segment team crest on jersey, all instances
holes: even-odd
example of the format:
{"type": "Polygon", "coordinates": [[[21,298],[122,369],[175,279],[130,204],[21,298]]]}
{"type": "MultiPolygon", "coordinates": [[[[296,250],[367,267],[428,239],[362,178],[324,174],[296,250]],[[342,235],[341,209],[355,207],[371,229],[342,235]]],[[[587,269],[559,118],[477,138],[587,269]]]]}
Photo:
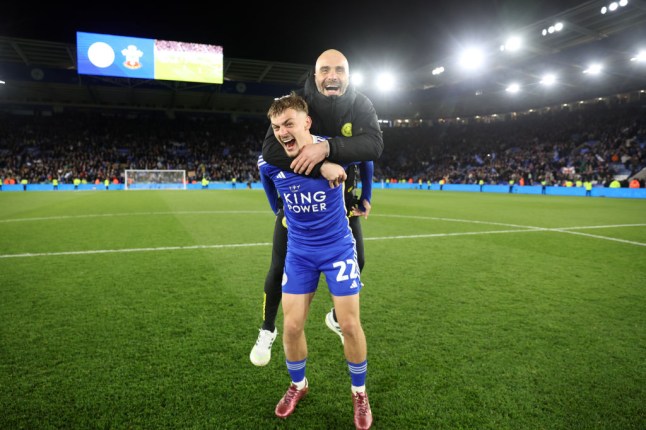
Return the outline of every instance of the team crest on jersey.
{"type": "Polygon", "coordinates": [[[342,126],[341,131],[342,135],[346,137],[351,137],[352,135],[352,124],[350,123],[346,123],[342,126]]]}

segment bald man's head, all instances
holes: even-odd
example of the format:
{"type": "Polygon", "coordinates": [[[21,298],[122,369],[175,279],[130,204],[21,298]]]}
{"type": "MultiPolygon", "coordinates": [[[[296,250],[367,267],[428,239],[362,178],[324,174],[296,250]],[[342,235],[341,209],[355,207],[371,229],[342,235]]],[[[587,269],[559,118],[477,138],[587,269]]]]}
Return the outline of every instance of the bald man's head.
{"type": "Polygon", "coordinates": [[[342,96],[346,91],[349,84],[349,65],[347,59],[340,51],[334,49],[330,49],[323,52],[317,59],[315,67],[315,80],[318,91],[325,96],[342,96]]]}

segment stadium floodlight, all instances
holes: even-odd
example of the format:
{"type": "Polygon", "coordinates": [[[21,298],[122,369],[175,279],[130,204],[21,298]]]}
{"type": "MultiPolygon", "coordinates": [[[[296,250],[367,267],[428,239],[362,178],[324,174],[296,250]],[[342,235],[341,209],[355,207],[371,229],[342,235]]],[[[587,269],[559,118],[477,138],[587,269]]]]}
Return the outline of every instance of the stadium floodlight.
{"type": "Polygon", "coordinates": [[[383,72],[378,74],[376,79],[376,83],[385,91],[389,91],[395,88],[396,80],[394,75],[388,72],[383,72]]]}
{"type": "Polygon", "coordinates": [[[351,80],[352,84],[358,87],[362,85],[364,81],[364,79],[363,75],[359,72],[360,73],[352,73],[351,76],[351,80]]]}
{"type": "Polygon", "coordinates": [[[376,81],[377,86],[381,91],[386,92],[393,90],[395,86],[395,77],[390,73],[386,72],[382,72],[377,76],[376,81]]]}
{"type": "Polygon", "coordinates": [[[547,86],[551,86],[555,84],[556,80],[556,75],[549,73],[543,76],[540,82],[542,85],[547,86]]]}
{"type": "Polygon", "coordinates": [[[520,90],[520,85],[517,83],[511,83],[506,89],[505,91],[510,92],[508,93],[514,94],[518,93],[520,90]]]}
{"type": "Polygon", "coordinates": [[[159,170],[137,169],[126,169],[125,172],[124,190],[145,189],[187,189],[186,174],[186,170],[159,170]]]}
{"type": "Polygon", "coordinates": [[[635,57],[633,57],[629,60],[642,63],[646,62],[646,50],[640,50],[635,57]]]}
{"type": "Polygon", "coordinates": [[[557,33],[562,31],[565,25],[561,22],[557,22],[542,30],[542,35],[545,36],[549,34],[557,33]]]}
{"type": "Polygon", "coordinates": [[[469,71],[474,71],[479,69],[483,66],[484,62],[484,54],[480,49],[471,47],[466,49],[460,54],[458,62],[463,69],[469,71]]]}
{"type": "Polygon", "coordinates": [[[443,66],[441,66],[434,68],[432,71],[432,75],[434,75],[434,76],[442,74],[445,70],[443,66]]]}
{"type": "Polygon", "coordinates": [[[605,14],[609,12],[613,12],[617,10],[620,7],[624,7],[628,5],[628,0],[621,0],[618,2],[614,1],[612,2],[608,5],[601,8],[601,14],[605,14]]]}
{"type": "Polygon", "coordinates": [[[515,52],[519,50],[522,46],[522,40],[520,37],[516,36],[510,36],[506,41],[504,45],[501,45],[500,50],[502,51],[515,52]]]}
{"type": "Polygon", "coordinates": [[[593,63],[595,64],[591,64],[588,68],[583,71],[584,74],[594,75],[598,75],[600,74],[603,67],[602,65],[598,63],[593,63]]]}

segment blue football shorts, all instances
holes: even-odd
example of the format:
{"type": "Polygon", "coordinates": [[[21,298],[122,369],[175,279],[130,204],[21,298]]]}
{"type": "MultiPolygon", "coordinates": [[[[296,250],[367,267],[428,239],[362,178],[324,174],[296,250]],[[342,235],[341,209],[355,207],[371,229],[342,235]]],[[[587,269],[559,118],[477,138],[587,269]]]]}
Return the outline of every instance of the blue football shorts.
{"type": "Polygon", "coordinates": [[[350,235],[349,240],[344,240],[337,244],[323,247],[310,247],[296,246],[292,247],[288,246],[282,282],[282,292],[293,294],[308,294],[316,291],[318,286],[321,272],[325,275],[330,293],[334,296],[345,296],[358,294],[362,288],[354,238],[350,235]]]}

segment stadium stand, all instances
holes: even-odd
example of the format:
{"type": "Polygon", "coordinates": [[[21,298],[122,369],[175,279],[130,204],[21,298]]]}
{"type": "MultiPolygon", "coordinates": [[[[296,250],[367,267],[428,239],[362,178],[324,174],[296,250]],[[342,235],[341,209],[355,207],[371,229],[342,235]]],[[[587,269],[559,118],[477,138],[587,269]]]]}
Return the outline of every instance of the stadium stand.
{"type": "MultiPolygon", "coordinates": [[[[448,74],[431,76],[432,65],[410,72],[397,95],[386,96],[369,93],[380,116],[386,143],[382,157],[376,164],[376,181],[419,183],[476,184],[483,179],[488,185],[513,183],[560,185],[588,180],[602,186],[617,178],[624,185],[636,177],[643,187],[646,174],[645,139],[646,74],[643,66],[630,61],[626,56],[646,34],[646,9],[640,1],[631,2],[630,12],[603,17],[596,2],[592,1],[517,30],[537,35],[547,22],[563,21],[570,27],[561,36],[538,38],[527,52],[505,60],[501,51],[496,54],[497,68],[486,78],[475,80],[448,74]],[[560,64],[566,71],[560,91],[542,92],[534,89],[521,98],[511,98],[500,89],[501,79],[517,74],[535,78],[539,64],[560,64]],[[616,70],[594,85],[581,81],[582,60],[596,49],[616,70]]],[[[91,183],[100,180],[123,181],[124,169],[170,168],[187,170],[190,182],[206,177],[215,182],[235,177],[244,182],[257,181],[255,161],[268,125],[264,112],[272,99],[302,85],[312,65],[225,58],[225,82],[221,85],[85,76],[76,74],[76,50],[71,44],[4,37],[0,36],[0,79],[7,81],[0,92],[0,179],[18,183],[26,177],[30,184],[48,183],[57,178],[63,185],[78,177],[91,183]]]]}

